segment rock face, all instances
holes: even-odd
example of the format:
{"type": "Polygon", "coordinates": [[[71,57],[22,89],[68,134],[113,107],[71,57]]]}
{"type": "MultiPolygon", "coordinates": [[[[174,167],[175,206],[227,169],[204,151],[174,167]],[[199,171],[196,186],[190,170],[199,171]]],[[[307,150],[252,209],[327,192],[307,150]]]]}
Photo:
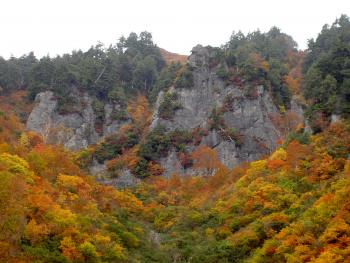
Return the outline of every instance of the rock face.
{"type": "Polygon", "coordinates": [[[47,143],[60,144],[64,145],[65,148],[72,150],[77,150],[85,148],[89,145],[97,142],[104,137],[116,132],[123,123],[119,121],[113,121],[111,118],[112,109],[118,108],[119,105],[105,104],[105,120],[102,128],[102,132],[98,133],[95,128],[95,114],[92,106],[93,100],[87,93],[80,94],[76,89],[73,89],[72,95],[77,99],[76,112],[65,114],[59,114],[57,106],[58,102],[53,93],[50,91],[40,93],[36,96],[35,103],[36,104],[27,121],[26,128],[41,134],[47,143]]]}
{"type": "MultiPolygon", "coordinates": [[[[220,161],[228,167],[232,168],[242,162],[248,162],[258,159],[274,150],[277,141],[281,136],[271,119],[279,113],[271,98],[269,91],[263,86],[250,83],[242,84],[223,81],[217,74],[218,69],[226,65],[214,65],[210,62],[214,54],[211,48],[198,45],[193,50],[188,62],[193,74],[193,86],[188,88],[180,88],[170,87],[167,92],[176,94],[176,103],[180,104],[172,117],[167,119],[163,119],[160,110],[166,94],[162,91],[159,93],[150,129],[162,124],[167,131],[182,130],[190,131],[199,128],[208,131],[199,144],[213,148],[217,151],[220,161]],[[239,141],[223,136],[223,130],[219,128],[214,129],[210,126],[211,118],[214,108],[219,110],[226,129],[234,129],[239,136],[239,141]]],[[[81,93],[76,89],[72,89],[72,94],[78,102],[73,113],[63,114],[58,113],[58,102],[51,90],[37,94],[35,102],[36,104],[27,121],[27,129],[41,133],[47,143],[58,143],[71,150],[79,150],[97,142],[107,136],[118,131],[121,125],[128,121],[122,121],[112,120],[113,113],[118,112],[121,106],[108,103],[104,104],[104,121],[98,133],[96,129],[96,117],[93,108],[93,98],[86,93],[81,93]]],[[[195,171],[183,167],[176,151],[172,148],[166,157],[161,158],[159,162],[165,171],[165,177],[175,172],[179,174],[195,174],[195,171]]],[[[124,171],[120,184],[127,186],[135,183],[131,178],[130,171],[124,171]]],[[[90,168],[91,172],[97,176],[105,171],[105,166],[96,162],[90,168]]],[[[292,106],[298,115],[302,116],[302,108],[292,101],[292,106]]],[[[200,146],[186,145],[186,151],[191,152],[200,146]]]]}
{"type": "MultiPolygon", "coordinates": [[[[242,144],[238,145],[234,142],[221,137],[218,130],[211,130],[207,136],[202,139],[202,144],[206,145],[216,150],[222,163],[231,168],[244,161],[251,161],[259,158],[273,150],[276,146],[276,141],[280,138],[280,134],[271,120],[271,116],[275,114],[279,114],[267,90],[262,86],[257,86],[249,87],[251,93],[247,94],[247,87],[237,86],[231,84],[227,84],[221,79],[216,74],[217,67],[209,68],[209,62],[211,55],[210,48],[206,48],[201,46],[197,46],[192,50],[192,54],[189,58],[189,63],[193,70],[194,85],[190,88],[175,89],[174,87],[170,88],[168,92],[175,93],[182,108],[176,111],[173,117],[169,120],[164,120],[159,117],[159,106],[164,98],[164,93],[160,93],[156,104],[156,109],[154,113],[151,128],[161,125],[165,126],[167,130],[172,131],[177,129],[184,130],[190,130],[199,127],[206,129],[209,127],[208,121],[214,108],[220,108],[225,103],[226,110],[223,114],[223,118],[227,127],[235,129],[242,136],[242,144]]],[[[174,152],[169,152],[168,157],[161,159],[161,164],[168,174],[174,172],[182,172],[179,168],[179,162],[174,152]]]]}

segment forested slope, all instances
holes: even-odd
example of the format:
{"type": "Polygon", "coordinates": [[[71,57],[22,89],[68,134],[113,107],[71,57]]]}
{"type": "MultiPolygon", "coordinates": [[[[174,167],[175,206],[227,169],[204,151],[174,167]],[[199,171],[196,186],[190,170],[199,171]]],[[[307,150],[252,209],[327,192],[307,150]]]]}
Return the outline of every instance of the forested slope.
{"type": "Polygon", "coordinates": [[[211,262],[350,262],[350,127],[349,118],[350,20],[344,14],[330,26],[324,26],[318,37],[310,42],[307,50],[299,52],[293,39],[274,27],[267,33],[254,32],[247,35],[234,33],[228,43],[220,48],[207,47],[198,49],[209,56],[192,56],[190,63],[165,63],[160,50],[153,42],[150,33],[133,34],[107,49],[98,45],[85,52],[79,51],[54,58],[47,57],[37,60],[33,54],[0,61],[0,262],[7,262],[211,262]],[[198,81],[198,72],[205,72],[227,91],[238,90],[245,94],[238,99],[255,101],[263,93],[271,99],[278,114],[270,117],[281,136],[273,148],[258,160],[240,163],[232,169],[224,165],[216,148],[201,142],[216,130],[221,137],[239,148],[243,142],[242,135],[225,123],[225,114],[234,114],[232,100],[228,100],[211,112],[207,127],[190,130],[171,129],[165,125],[151,126],[154,119],[153,109],[157,108],[165,124],[173,123],[181,109],[178,100],[182,94],[194,93],[193,83],[198,81]],[[104,104],[113,105],[118,120],[122,120],[117,131],[84,149],[71,151],[58,144],[50,144],[42,134],[26,130],[26,122],[37,102],[32,99],[42,92],[51,92],[57,107],[56,117],[82,116],[74,97],[82,93],[88,95],[97,134],[106,122],[104,104]],[[161,161],[172,151],[177,155],[183,167],[197,171],[201,176],[174,173],[165,178],[161,161]],[[93,162],[105,165],[110,180],[104,180],[104,185],[87,171],[93,162]],[[116,188],[108,184],[127,173],[138,181],[129,187],[116,188]],[[294,103],[299,103],[305,111],[306,122],[296,120],[294,103]],[[156,106],[160,92],[167,103],[156,106]]]}

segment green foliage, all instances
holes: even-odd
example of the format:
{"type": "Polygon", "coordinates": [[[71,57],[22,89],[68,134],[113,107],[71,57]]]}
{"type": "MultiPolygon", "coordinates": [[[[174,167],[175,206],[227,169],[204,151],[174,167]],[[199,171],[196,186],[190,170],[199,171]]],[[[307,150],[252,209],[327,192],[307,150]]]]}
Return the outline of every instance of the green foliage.
{"type": "Polygon", "coordinates": [[[193,135],[191,132],[184,130],[180,130],[176,129],[176,130],[169,132],[167,135],[170,139],[172,146],[179,152],[184,152],[185,150],[186,145],[187,145],[193,142],[193,135]]]}
{"type": "Polygon", "coordinates": [[[84,261],[87,262],[91,263],[100,262],[98,258],[97,251],[96,252],[96,247],[88,241],[86,241],[80,245],[79,248],[79,249],[82,254],[84,258],[84,261]]]}
{"type": "Polygon", "coordinates": [[[180,102],[178,102],[178,96],[175,92],[173,93],[168,92],[166,93],[165,94],[163,100],[159,106],[158,113],[159,111],[159,117],[164,119],[171,120],[176,110],[181,109],[182,107],[180,102]]]}
{"type": "Polygon", "coordinates": [[[123,133],[119,133],[112,135],[108,137],[101,143],[97,146],[94,155],[99,162],[101,163],[105,161],[105,160],[109,160],[123,153],[125,150],[130,148],[135,145],[139,142],[139,133],[135,129],[131,129],[123,133]]]}
{"type": "Polygon", "coordinates": [[[309,144],[310,142],[310,134],[307,132],[302,131],[298,132],[294,131],[290,133],[289,133],[285,142],[286,145],[288,145],[291,141],[295,140],[299,142],[301,144],[309,144]]]}
{"type": "Polygon", "coordinates": [[[222,138],[228,141],[234,142],[237,147],[241,147],[243,143],[243,139],[242,137],[235,128],[231,127],[227,127],[223,116],[224,112],[229,111],[230,109],[230,104],[232,100],[233,99],[229,96],[225,98],[225,99],[223,107],[221,109],[217,109],[215,106],[212,110],[209,121],[209,129],[212,130],[217,130],[222,138]]]}
{"type": "Polygon", "coordinates": [[[242,146],[243,142],[241,137],[238,132],[235,128],[226,128],[222,133],[222,134],[226,139],[227,140],[234,141],[237,147],[238,145],[238,147],[242,146]]]}
{"type": "MultiPolygon", "coordinates": [[[[240,70],[240,74],[244,76],[245,80],[262,84],[270,88],[276,105],[282,105],[289,106],[291,96],[289,91],[283,82],[284,77],[288,74],[286,66],[289,56],[289,52],[297,52],[296,47],[296,42],[289,36],[283,33],[277,27],[273,27],[266,33],[262,33],[259,31],[255,31],[246,35],[241,32],[233,33],[230,40],[225,47],[225,52],[226,62],[229,67],[236,67],[240,70]]],[[[227,74],[222,70],[218,73],[226,78],[227,78],[227,74]]]]}
{"type": "Polygon", "coordinates": [[[164,126],[158,125],[160,126],[155,127],[146,137],[144,141],[141,145],[140,147],[139,154],[140,156],[147,160],[156,160],[165,155],[166,155],[169,149],[171,144],[169,136],[165,136],[166,132],[166,130],[164,126]]]}
{"type": "MultiPolygon", "coordinates": [[[[151,175],[150,174],[148,170],[148,160],[141,158],[137,163],[135,168],[133,170],[133,174],[137,177],[142,179],[146,178],[151,175]]],[[[143,151],[145,151],[144,149],[143,151]]]]}
{"type": "Polygon", "coordinates": [[[165,62],[161,55],[158,47],[153,43],[151,34],[147,32],[143,32],[138,35],[132,32],[126,40],[123,36],[116,45],[106,48],[100,43],[91,47],[87,52],[78,51],[74,51],[70,54],[65,54],[54,58],[44,57],[37,61],[33,53],[18,58],[12,58],[8,60],[0,59],[0,86],[4,92],[20,88],[28,88],[28,97],[33,101],[37,93],[47,90],[53,90],[59,102],[60,112],[65,113],[71,112],[71,101],[66,98],[72,92],[72,88],[77,88],[81,91],[86,91],[100,100],[104,101],[108,99],[122,104],[126,102],[125,93],[132,94],[138,91],[149,92],[156,82],[159,73],[165,65],[165,62]]]}
{"type": "Polygon", "coordinates": [[[211,56],[209,58],[209,68],[213,68],[220,64],[221,63],[225,60],[225,53],[222,49],[218,48],[208,47],[210,48],[211,56]]]}
{"type": "Polygon", "coordinates": [[[171,63],[171,64],[163,68],[158,77],[156,83],[151,91],[150,95],[150,99],[153,103],[155,101],[160,91],[165,90],[172,86],[175,80],[177,72],[181,69],[181,64],[179,63],[171,63]]]}
{"type": "Polygon", "coordinates": [[[123,110],[114,111],[112,112],[111,117],[112,120],[125,121],[129,120],[130,118],[127,111],[122,109],[123,110]]]}
{"type": "Polygon", "coordinates": [[[229,78],[229,73],[223,64],[222,66],[221,66],[216,70],[216,74],[217,76],[225,81],[229,78]]]}
{"type": "Polygon", "coordinates": [[[331,26],[325,25],[316,40],[310,40],[308,46],[308,51],[304,62],[305,81],[304,94],[306,98],[311,100],[312,103],[309,110],[309,117],[313,117],[316,112],[321,112],[329,117],[332,113],[342,114],[345,118],[349,116],[350,92],[350,43],[350,19],[345,15],[340,16],[331,26]],[[315,111],[316,107],[319,110],[315,111]]]}
{"type": "Polygon", "coordinates": [[[193,87],[194,83],[192,70],[188,64],[187,64],[184,66],[178,71],[177,76],[174,82],[174,87],[177,88],[189,88],[193,87]]]}
{"type": "Polygon", "coordinates": [[[93,109],[95,114],[95,127],[96,131],[101,133],[102,132],[102,128],[105,118],[105,113],[104,106],[103,102],[97,99],[94,99],[92,106],[93,109]]]}
{"type": "Polygon", "coordinates": [[[23,245],[23,250],[35,260],[37,260],[37,262],[42,262],[63,263],[68,263],[69,261],[62,255],[57,246],[54,250],[50,247],[44,246],[46,245],[31,247],[33,246],[23,245]]]}
{"type": "MultiPolygon", "coordinates": [[[[172,148],[179,153],[185,154],[180,159],[183,166],[188,167],[192,165],[192,161],[187,154],[185,147],[195,142],[194,133],[189,131],[176,129],[176,130],[168,132],[163,125],[158,125],[149,133],[141,144],[138,154],[140,158],[138,162],[136,167],[133,172],[137,177],[144,178],[149,176],[150,174],[148,170],[150,161],[159,161],[160,157],[165,157],[172,148]]],[[[203,136],[204,134],[198,131],[196,136],[203,136]]]]}
{"type": "Polygon", "coordinates": [[[78,102],[76,97],[67,95],[68,96],[65,96],[59,97],[57,107],[58,112],[61,114],[66,114],[73,113],[77,111],[78,111],[77,106],[77,104],[78,102]]]}
{"type": "Polygon", "coordinates": [[[223,116],[223,112],[218,109],[215,107],[214,107],[209,117],[210,121],[209,124],[211,125],[209,126],[210,130],[218,130],[223,127],[225,126],[225,124],[223,116]]]}
{"type": "Polygon", "coordinates": [[[0,92],[4,94],[8,94],[12,91],[22,88],[27,87],[29,82],[30,75],[30,71],[32,67],[37,61],[33,53],[32,52],[27,55],[22,56],[19,58],[11,57],[8,61],[0,57],[0,92]]]}
{"type": "Polygon", "coordinates": [[[127,100],[125,92],[123,88],[121,87],[116,87],[112,89],[108,92],[108,99],[114,102],[116,102],[123,106],[126,106],[126,100],[127,100]]]}

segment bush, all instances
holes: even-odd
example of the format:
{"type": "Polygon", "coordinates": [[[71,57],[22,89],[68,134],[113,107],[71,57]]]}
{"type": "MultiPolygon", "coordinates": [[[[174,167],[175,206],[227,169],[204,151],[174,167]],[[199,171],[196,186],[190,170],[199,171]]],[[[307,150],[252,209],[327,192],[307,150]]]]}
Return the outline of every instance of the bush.
{"type": "Polygon", "coordinates": [[[225,54],[223,50],[219,48],[211,48],[211,55],[209,59],[209,68],[211,69],[215,67],[219,64],[225,60],[225,54]]]}
{"type": "Polygon", "coordinates": [[[105,161],[105,160],[109,160],[116,157],[117,155],[122,154],[125,150],[130,148],[137,144],[139,141],[139,135],[138,133],[135,129],[131,129],[121,134],[115,134],[110,136],[105,139],[105,141],[98,145],[95,151],[94,155],[99,162],[101,163],[105,161]]]}
{"type": "Polygon", "coordinates": [[[175,93],[171,93],[167,92],[164,96],[164,98],[159,107],[159,116],[160,118],[170,120],[174,115],[175,111],[182,108],[181,104],[177,101],[178,97],[179,96],[175,93]]]}
{"type": "Polygon", "coordinates": [[[194,83],[192,70],[191,69],[189,65],[185,65],[178,71],[177,76],[174,82],[174,87],[177,88],[189,88],[193,87],[194,83]]]}
{"type": "Polygon", "coordinates": [[[185,145],[192,143],[193,140],[192,133],[188,131],[175,129],[177,130],[175,130],[169,133],[168,133],[167,137],[168,136],[171,142],[172,146],[174,146],[175,147],[177,151],[184,151],[185,145]]]}
{"type": "Polygon", "coordinates": [[[129,116],[127,111],[123,109],[118,111],[113,111],[111,115],[111,119],[114,120],[121,121],[125,121],[129,120],[129,116]]]}
{"type": "Polygon", "coordinates": [[[124,89],[121,87],[116,87],[109,91],[107,96],[109,100],[110,100],[115,103],[119,103],[121,107],[126,107],[126,105],[127,97],[126,97],[124,89]]]}
{"type": "Polygon", "coordinates": [[[139,154],[142,157],[147,160],[156,160],[165,155],[169,151],[171,144],[169,136],[166,136],[166,130],[164,126],[160,125],[156,127],[147,135],[143,144],[141,144],[139,154]]]}
{"type": "Polygon", "coordinates": [[[94,111],[95,115],[95,129],[98,133],[102,133],[102,128],[105,118],[104,104],[99,100],[97,99],[96,98],[93,102],[92,107],[94,111]]]}
{"type": "Polygon", "coordinates": [[[161,71],[155,85],[154,86],[150,93],[149,97],[151,102],[157,101],[156,100],[160,91],[165,90],[172,86],[176,78],[177,71],[178,72],[181,68],[181,64],[177,62],[178,63],[172,63],[161,71]]]}
{"type": "Polygon", "coordinates": [[[223,118],[223,114],[220,110],[215,107],[212,110],[211,114],[209,118],[209,126],[210,130],[218,130],[223,127],[225,126],[224,120],[223,118]]]}
{"type": "Polygon", "coordinates": [[[295,140],[299,142],[301,144],[309,144],[310,142],[310,134],[306,132],[302,131],[300,132],[294,131],[290,133],[289,133],[285,143],[285,145],[288,145],[291,141],[295,140]]]}
{"type": "Polygon", "coordinates": [[[137,164],[133,170],[133,174],[137,177],[143,179],[149,176],[150,176],[150,174],[148,170],[148,161],[146,159],[142,158],[137,162],[137,164]]]}
{"type": "Polygon", "coordinates": [[[227,54],[225,56],[225,60],[228,66],[228,67],[232,67],[236,65],[236,59],[237,61],[236,57],[233,52],[227,52],[227,54]]]}
{"type": "Polygon", "coordinates": [[[243,142],[242,135],[239,134],[235,128],[231,128],[227,127],[221,132],[221,136],[225,138],[225,139],[231,141],[232,139],[235,143],[237,147],[238,147],[242,146],[243,142]]]}
{"type": "Polygon", "coordinates": [[[221,65],[216,71],[216,75],[220,78],[225,81],[229,79],[229,73],[228,71],[224,65],[221,65]]]}
{"type": "Polygon", "coordinates": [[[77,111],[77,105],[78,101],[76,97],[71,96],[67,95],[68,96],[61,96],[57,97],[57,109],[60,115],[61,114],[66,114],[73,113],[77,111]]]}

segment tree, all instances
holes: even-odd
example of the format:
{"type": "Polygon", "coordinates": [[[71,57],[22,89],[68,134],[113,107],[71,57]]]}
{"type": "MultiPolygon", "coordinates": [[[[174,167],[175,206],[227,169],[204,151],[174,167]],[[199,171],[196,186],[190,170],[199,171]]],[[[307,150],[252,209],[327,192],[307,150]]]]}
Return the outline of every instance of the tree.
{"type": "Polygon", "coordinates": [[[204,170],[205,175],[211,176],[214,175],[215,171],[221,166],[221,164],[218,158],[217,152],[215,150],[205,146],[202,146],[198,147],[193,153],[192,151],[193,167],[195,168],[204,170]]]}

